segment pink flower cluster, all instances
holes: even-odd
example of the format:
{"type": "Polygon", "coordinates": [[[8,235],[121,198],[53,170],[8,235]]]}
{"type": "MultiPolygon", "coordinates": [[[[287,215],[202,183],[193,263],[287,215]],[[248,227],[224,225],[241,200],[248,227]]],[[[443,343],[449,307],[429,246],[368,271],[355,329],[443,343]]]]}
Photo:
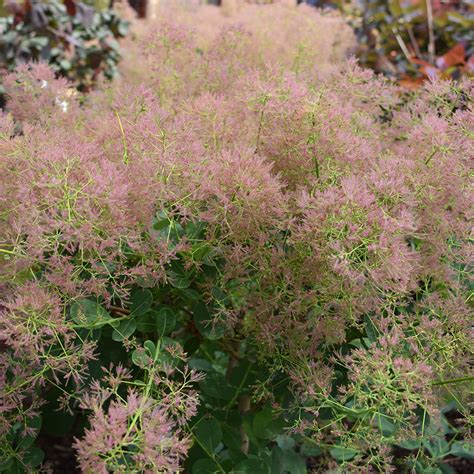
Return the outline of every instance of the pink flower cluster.
{"type": "MultiPolygon", "coordinates": [[[[188,440],[180,437],[180,433],[164,409],[153,405],[150,400],[144,398],[131,391],[124,400],[112,401],[105,412],[99,407],[93,406],[92,427],[86,431],[85,436],[77,444],[78,455],[83,472],[98,472],[106,474],[112,469],[126,472],[132,465],[134,469],[149,473],[172,471],[179,471],[181,462],[187,452],[189,445],[188,440]]],[[[84,408],[91,409],[89,402],[84,408]]]]}

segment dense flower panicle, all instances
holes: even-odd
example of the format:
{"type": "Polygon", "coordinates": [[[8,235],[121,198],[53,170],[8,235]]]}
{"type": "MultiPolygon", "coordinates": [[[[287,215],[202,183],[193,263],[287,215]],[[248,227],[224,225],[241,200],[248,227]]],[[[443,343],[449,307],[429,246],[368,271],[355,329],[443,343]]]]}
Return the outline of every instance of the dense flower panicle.
{"type": "MultiPolygon", "coordinates": [[[[93,472],[107,473],[111,469],[127,472],[127,466],[132,466],[142,472],[175,472],[180,471],[180,464],[188,449],[189,443],[185,437],[181,437],[173,422],[167,415],[165,409],[154,406],[147,400],[130,391],[124,401],[112,401],[106,411],[102,411],[102,407],[96,407],[91,416],[91,428],[87,430],[85,436],[76,443],[82,472],[93,472]]],[[[92,408],[88,403],[87,409],[92,408]]]]}
{"type": "Polygon", "coordinates": [[[37,415],[39,409],[44,402],[37,392],[52,378],[57,384],[61,380],[72,383],[78,391],[83,387],[88,374],[88,362],[95,358],[95,345],[87,341],[78,342],[76,333],[70,323],[65,321],[62,304],[59,297],[43,288],[36,283],[30,282],[16,289],[15,297],[0,302],[0,343],[3,349],[0,358],[0,413],[2,414],[0,426],[0,436],[4,437],[14,424],[21,424],[37,415]]]}
{"type": "Polygon", "coordinates": [[[2,137],[9,138],[13,136],[15,127],[13,119],[11,115],[1,112],[0,117],[0,133],[2,137]]]}
{"type": "Polygon", "coordinates": [[[238,150],[226,151],[216,157],[216,162],[207,164],[207,176],[203,176],[198,192],[200,197],[206,204],[206,212],[212,220],[219,224],[224,240],[226,232],[230,234],[233,240],[241,238],[245,240],[254,239],[258,240],[261,230],[273,227],[278,228],[279,220],[284,219],[285,207],[285,200],[279,189],[279,183],[271,173],[271,167],[251,149],[243,151],[238,150]]]}
{"type": "Polygon", "coordinates": [[[205,6],[198,9],[185,10],[177,4],[164,6],[156,13],[159,20],[148,27],[140,27],[139,42],[128,44],[130,52],[123,71],[132,80],[153,85],[161,101],[172,109],[184,96],[199,95],[205,90],[212,92],[225,92],[240,79],[246,76],[250,68],[263,68],[269,63],[282,70],[290,70],[303,77],[313,77],[331,68],[333,64],[344,59],[354,47],[354,36],[351,30],[337,14],[319,14],[315,9],[302,5],[298,9],[288,8],[283,5],[273,5],[269,8],[261,8],[251,5],[229,16],[223,15],[220,9],[205,6]],[[148,68],[140,52],[144,45],[149,53],[149,63],[148,68]],[[143,70],[142,74],[137,75],[136,69],[143,70]]]}
{"type": "MultiPolygon", "coordinates": [[[[122,472],[133,470],[150,473],[161,472],[180,472],[182,463],[191,444],[189,438],[182,429],[190,419],[196,415],[199,402],[198,396],[192,385],[202,379],[201,375],[185,366],[183,370],[175,369],[161,363],[158,371],[156,366],[144,364],[143,368],[149,371],[145,388],[129,389],[125,397],[121,388],[123,384],[133,383],[131,372],[120,365],[104,370],[105,374],[101,382],[96,379],[82,398],[81,407],[89,412],[90,427],[81,439],[76,440],[75,445],[83,472],[97,471],[106,473],[112,470],[122,472]],[[172,381],[171,375],[180,375],[172,381]]],[[[178,348],[169,352],[185,362],[187,356],[178,348]]]]}
{"type": "Polygon", "coordinates": [[[5,87],[8,91],[8,108],[17,120],[27,120],[31,123],[60,120],[67,121],[68,113],[77,108],[76,94],[65,78],[56,78],[53,70],[45,63],[27,64],[18,66],[14,73],[7,74],[3,79],[5,87]]]}
{"type": "Polygon", "coordinates": [[[50,294],[33,283],[27,283],[21,290],[17,292],[13,301],[4,303],[5,308],[2,312],[2,323],[0,337],[4,344],[14,345],[14,355],[19,356],[26,352],[32,358],[40,354],[53,344],[58,335],[67,338],[68,334],[67,328],[62,324],[64,319],[61,310],[61,303],[58,297],[50,294]]]}
{"type": "MultiPolygon", "coordinates": [[[[60,374],[67,378],[71,378],[79,385],[83,380],[83,376],[87,371],[86,362],[94,357],[93,346],[86,342],[79,344],[76,340],[76,334],[70,322],[65,320],[61,299],[56,295],[52,294],[34,283],[25,283],[22,287],[17,288],[14,300],[3,302],[4,308],[1,313],[0,326],[0,340],[2,344],[11,349],[11,356],[15,359],[28,361],[32,373],[37,369],[44,369],[52,371],[57,379],[60,374]]],[[[35,377],[41,384],[41,373],[35,377]]]]}
{"type": "Polygon", "coordinates": [[[119,159],[108,159],[100,145],[63,130],[58,129],[45,135],[45,130],[40,127],[3,144],[2,149],[5,158],[5,171],[1,185],[4,192],[0,201],[0,207],[4,216],[2,240],[9,250],[9,259],[5,264],[3,272],[21,272],[40,262],[51,261],[45,272],[52,282],[74,297],[82,287],[85,292],[104,295],[109,276],[106,271],[107,265],[115,265],[119,268],[123,262],[125,245],[142,254],[163,252],[162,256],[155,260],[159,266],[153,274],[156,279],[161,278],[160,269],[168,257],[166,248],[160,248],[143,237],[142,232],[150,226],[158,203],[162,198],[160,190],[161,185],[156,165],[149,169],[144,161],[127,163],[119,159]],[[88,271],[92,278],[83,280],[83,271],[88,271]],[[78,252],[83,263],[81,272],[77,260],[78,252]],[[25,150],[21,158],[16,154],[19,149],[25,150]]]}
{"type": "MultiPolygon", "coordinates": [[[[466,376],[473,345],[469,302],[465,295],[472,252],[472,187],[469,180],[474,156],[472,82],[431,83],[407,98],[397,87],[359,68],[353,60],[340,62],[351,41],[339,18],[307,10],[277,6],[259,9],[249,8],[223,19],[215,9],[164,13],[145,53],[137,53],[141,73],[125,70],[122,82],[91,94],[80,108],[73,97],[63,109],[59,105],[69,88],[42,64],[22,67],[5,81],[11,115],[0,117],[0,277],[5,283],[5,296],[0,318],[0,339],[7,349],[0,354],[1,412],[21,416],[37,406],[37,389],[48,379],[35,374],[69,378],[82,390],[82,367],[94,356],[91,342],[80,345],[69,316],[69,306],[88,297],[126,316],[131,289],[137,286],[157,287],[169,281],[168,267],[183,259],[189,269],[205,265],[196,257],[196,238],[185,234],[178,242],[160,229],[160,219],[202,223],[206,231],[198,243],[212,248],[212,256],[223,262],[215,285],[199,283],[206,301],[212,302],[217,284],[238,294],[231,304],[219,305],[219,315],[228,318],[228,331],[258,344],[260,356],[289,372],[294,389],[309,411],[338,406],[346,415],[332,426],[305,426],[332,441],[336,438],[367,453],[353,459],[354,470],[364,464],[390,470],[388,451],[394,440],[414,433],[419,422],[412,412],[422,407],[435,419],[447,392],[466,400],[466,390],[435,383],[466,376]],[[386,423],[400,420],[400,429],[388,440],[378,425],[383,414],[386,423]],[[369,324],[374,336],[347,342],[348,334],[364,334],[369,324]],[[335,395],[333,385],[343,371],[348,383],[335,395]],[[47,349],[60,341],[68,349],[59,357],[47,349]],[[358,415],[357,429],[348,430],[352,415],[358,415]],[[33,98],[41,104],[32,111],[33,98]]],[[[172,368],[164,367],[148,375],[157,393],[118,392],[126,373],[106,374],[107,390],[99,383],[88,387],[82,408],[92,410],[89,429],[76,446],[83,471],[118,469],[131,459],[142,472],[179,471],[189,443],[180,430],[196,412],[198,401],[193,385],[199,379],[185,371],[176,387],[172,368]]]]}

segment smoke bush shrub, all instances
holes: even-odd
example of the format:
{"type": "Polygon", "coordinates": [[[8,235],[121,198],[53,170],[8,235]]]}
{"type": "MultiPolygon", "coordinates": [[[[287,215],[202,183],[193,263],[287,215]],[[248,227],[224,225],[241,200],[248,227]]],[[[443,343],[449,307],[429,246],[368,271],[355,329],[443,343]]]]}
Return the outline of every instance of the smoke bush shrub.
{"type": "Polygon", "coordinates": [[[76,0],[9,0],[4,2],[9,16],[0,19],[0,61],[2,76],[6,70],[11,71],[20,65],[28,62],[41,60],[49,63],[56,74],[75,82],[76,86],[82,90],[88,90],[102,77],[109,79],[116,77],[120,53],[117,40],[124,37],[128,31],[128,23],[124,21],[112,11],[98,11],[93,7],[76,0]]]}
{"type": "MultiPolygon", "coordinates": [[[[1,118],[0,241],[2,309],[0,319],[1,469],[31,472],[42,463],[42,451],[33,443],[42,433],[58,434],[48,421],[61,408],[70,425],[82,472],[176,472],[295,472],[336,470],[342,472],[390,472],[399,467],[420,472],[445,472],[453,455],[472,459],[469,364],[471,349],[469,282],[471,195],[469,176],[473,150],[472,82],[436,82],[408,95],[350,61],[317,64],[290,22],[265,25],[270,44],[253,32],[254,18],[242,12],[249,24],[228,25],[214,34],[194,31],[173,12],[146,39],[142,84],[137,85],[137,75],[81,99],[68,95],[68,107],[57,107],[67,85],[40,64],[21,68],[6,80],[12,114],[1,118]],[[290,29],[285,49],[264,49],[286,33],[290,29]],[[29,112],[33,99],[43,105],[36,115],[29,112]]],[[[291,14],[324,22],[318,13],[302,8],[291,14]]],[[[276,6],[261,10],[281,15],[285,8],[276,6]]]]}

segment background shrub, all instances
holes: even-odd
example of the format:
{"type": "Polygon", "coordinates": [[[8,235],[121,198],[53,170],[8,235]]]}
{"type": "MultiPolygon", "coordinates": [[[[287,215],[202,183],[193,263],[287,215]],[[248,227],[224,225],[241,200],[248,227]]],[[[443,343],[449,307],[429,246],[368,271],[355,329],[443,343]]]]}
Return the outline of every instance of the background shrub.
{"type": "Polygon", "coordinates": [[[358,54],[362,62],[378,71],[397,77],[405,87],[417,87],[422,81],[434,76],[457,78],[461,75],[472,75],[474,71],[473,31],[474,23],[474,10],[471,2],[462,0],[438,1],[420,1],[416,0],[396,1],[363,0],[356,2],[347,2],[339,4],[349,16],[357,34],[359,43],[358,54]]]}
{"type": "Polygon", "coordinates": [[[48,63],[56,74],[67,78],[78,85],[80,90],[88,90],[102,75],[109,80],[117,75],[117,65],[120,55],[117,39],[126,36],[128,29],[128,24],[120,19],[115,12],[108,10],[98,11],[85,3],[73,1],[48,0],[40,2],[16,2],[12,5],[12,14],[4,18],[0,18],[0,63],[8,70],[12,70],[20,64],[35,61],[42,61],[48,63]]]}

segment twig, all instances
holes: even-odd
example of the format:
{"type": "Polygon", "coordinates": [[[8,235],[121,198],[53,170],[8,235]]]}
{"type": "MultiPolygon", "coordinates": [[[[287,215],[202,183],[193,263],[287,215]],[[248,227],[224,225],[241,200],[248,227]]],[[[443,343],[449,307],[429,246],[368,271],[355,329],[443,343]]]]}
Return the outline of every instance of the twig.
{"type": "Polygon", "coordinates": [[[466,382],[470,382],[474,381],[474,376],[467,376],[461,378],[446,380],[442,380],[435,382],[432,383],[433,386],[446,385],[450,384],[454,384],[466,382]]]}
{"type": "Polygon", "coordinates": [[[403,39],[394,27],[392,30],[399,45],[401,49],[407,60],[411,63],[412,61],[410,53],[403,39]]]}
{"type": "MultiPolygon", "coordinates": [[[[239,397],[239,411],[242,417],[250,410],[250,395],[243,395],[239,397]]],[[[245,431],[243,423],[240,428],[241,440],[241,450],[243,454],[248,454],[250,442],[249,437],[245,431]]]]}
{"type": "Polygon", "coordinates": [[[421,59],[422,55],[422,54],[412,28],[410,25],[406,25],[406,27],[410,40],[411,43],[414,49],[416,56],[421,59]]]}
{"type": "Polygon", "coordinates": [[[399,0],[397,0],[398,7],[399,7],[402,13],[404,18],[404,22],[403,23],[408,34],[410,39],[410,42],[412,46],[417,57],[421,59],[422,55],[422,54],[412,28],[410,24],[406,23],[404,7],[403,9],[402,5],[401,5],[399,0]]]}
{"type": "Polygon", "coordinates": [[[128,164],[129,160],[127,143],[124,130],[120,116],[117,110],[115,110],[116,117],[117,117],[122,137],[123,147],[124,148],[123,153],[123,162],[124,164],[128,164]]]}
{"type": "Polygon", "coordinates": [[[429,34],[429,41],[428,48],[429,62],[434,65],[435,51],[434,29],[433,14],[431,0],[426,0],[427,14],[427,18],[429,34]]]}
{"type": "Polygon", "coordinates": [[[109,308],[113,311],[117,313],[122,313],[125,315],[126,315],[130,314],[130,310],[125,308],[117,307],[119,306],[110,305],[109,308]]]}

